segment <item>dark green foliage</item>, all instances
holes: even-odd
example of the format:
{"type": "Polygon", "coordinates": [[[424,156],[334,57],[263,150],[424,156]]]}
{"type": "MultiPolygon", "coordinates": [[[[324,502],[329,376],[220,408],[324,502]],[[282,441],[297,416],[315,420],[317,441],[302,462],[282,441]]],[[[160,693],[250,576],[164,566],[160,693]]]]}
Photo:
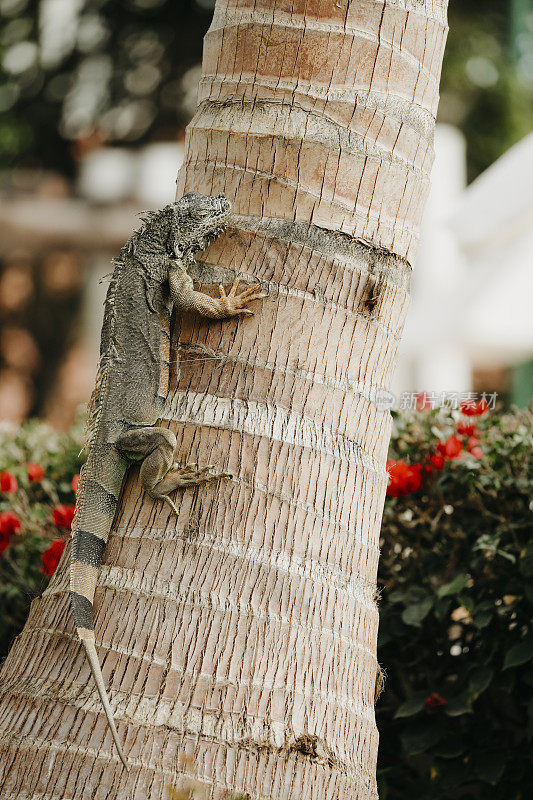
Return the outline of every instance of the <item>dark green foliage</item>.
{"type": "Polygon", "coordinates": [[[17,479],[18,487],[15,493],[0,493],[0,512],[13,512],[21,522],[20,531],[9,537],[9,545],[0,554],[0,661],[5,657],[13,639],[23,627],[32,599],[46,588],[49,578],[42,571],[41,555],[50,545],[53,540],[64,538],[69,530],[54,524],[53,509],[74,502],[74,494],[71,483],[73,476],[79,472],[81,461],[79,454],[82,438],[82,426],[78,423],[69,434],[60,434],[34,419],[20,427],[4,423],[0,427],[0,471],[7,470],[17,479]],[[41,465],[46,475],[40,481],[32,482],[28,479],[27,462],[41,465]]]}
{"type": "MultiPolygon", "coordinates": [[[[379,660],[388,677],[376,708],[380,737],[379,779],[381,800],[480,798],[484,800],[520,800],[533,796],[533,633],[531,626],[533,595],[533,555],[531,502],[533,484],[531,472],[532,417],[527,411],[499,416],[488,414],[467,420],[476,423],[484,459],[467,456],[447,462],[443,469],[427,472],[420,492],[386,500],[382,536],[379,660]]],[[[392,445],[393,456],[409,463],[424,462],[426,454],[438,440],[453,434],[457,413],[430,411],[396,419],[392,445]]]]}

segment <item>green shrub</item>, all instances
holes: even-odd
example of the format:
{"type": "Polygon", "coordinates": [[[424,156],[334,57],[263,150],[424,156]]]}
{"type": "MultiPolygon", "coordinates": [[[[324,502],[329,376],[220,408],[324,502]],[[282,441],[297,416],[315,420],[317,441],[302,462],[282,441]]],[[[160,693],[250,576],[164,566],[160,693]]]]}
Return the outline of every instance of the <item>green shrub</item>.
{"type": "Polygon", "coordinates": [[[61,434],[41,422],[33,420],[20,427],[5,423],[0,423],[0,660],[5,657],[12,641],[22,628],[32,599],[44,590],[61,554],[65,539],[68,535],[73,511],[74,495],[72,481],[81,466],[82,426],[78,423],[69,434],[61,434]]]}
{"type": "MultiPolygon", "coordinates": [[[[527,412],[467,416],[457,411],[429,411],[396,416],[389,465],[391,481],[383,519],[379,581],[381,591],[379,659],[388,676],[376,710],[381,743],[378,770],[381,800],[471,799],[522,800],[533,795],[532,759],[533,715],[533,636],[530,611],[533,601],[533,545],[530,541],[532,478],[529,467],[532,442],[532,416],[527,412]]],[[[13,637],[21,629],[31,598],[44,589],[68,531],[74,499],[71,483],[80,466],[80,425],[69,434],[58,434],[35,420],[19,428],[0,426],[0,652],[5,654],[13,637]],[[27,463],[41,466],[44,473],[29,467],[27,463]]]]}
{"type": "Polygon", "coordinates": [[[532,417],[528,412],[465,417],[457,412],[430,411],[396,418],[391,448],[394,458],[421,466],[421,489],[387,500],[383,518],[379,580],[381,590],[379,659],[388,676],[376,709],[380,734],[379,779],[381,800],[424,800],[428,798],[482,798],[486,800],[518,800],[533,796],[533,693],[533,634],[531,627],[533,595],[533,550],[531,518],[532,477],[529,471],[532,443],[532,417]],[[428,449],[444,459],[428,458],[428,449]],[[468,424],[476,425],[479,431],[467,431],[468,424]],[[466,444],[475,455],[465,451],[466,444]]]}

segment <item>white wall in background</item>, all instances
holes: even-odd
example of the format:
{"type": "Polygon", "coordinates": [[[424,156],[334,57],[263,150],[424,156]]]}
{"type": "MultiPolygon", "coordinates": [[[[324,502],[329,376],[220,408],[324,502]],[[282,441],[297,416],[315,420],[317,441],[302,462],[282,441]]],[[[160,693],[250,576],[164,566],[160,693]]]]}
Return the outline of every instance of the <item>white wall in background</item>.
{"type": "Polygon", "coordinates": [[[532,312],[533,280],[533,132],[511,148],[465,190],[450,219],[450,227],[467,261],[470,280],[464,300],[466,310],[464,328],[466,347],[475,364],[482,366],[493,365],[508,365],[533,358],[533,316],[532,312]]]}
{"type": "Polygon", "coordinates": [[[81,161],[78,179],[78,191],[85,199],[98,204],[114,204],[129,200],[137,202],[144,208],[159,208],[173,201],[175,197],[177,172],[184,158],[184,146],[174,142],[163,142],[148,145],[136,150],[118,147],[103,147],[92,151],[81,161]]]}
{"type": "Polygon", "coordinates": [[[135,189],[136,187],[136,197],[148,208],[159,208],[175,200],[177,172],[183,161],[184,155],[184,148],[181,143],[152,143],[139,151],[135,189]]]}
{"type": "Polygon", "coordinates": [[[83,197],[91,202],[101,204],[109,204],[118,203],[132,196],[134,192],[138,158],[137,151],[125,148],[113,147],[102,147],[92,151],[84,157],[80,164],[77,186],[79,192],[83,197]]]}
{"type": "Polygon", "coordinates": [[[450,230],[448,221],[466,185],[465,141],[461,133],[454,127],[440,124],[436,126],[435,143],[435,161],[431,176],[431,188],[424,216],[418,258],[413,270],[412,287],[412,300],[400,349],[399,363],[393,384],[393,391],[396,395],[403,391],[469,391],[471,387],[471,366],[464,340],[464,293],[467,279],[465,262],[459,250],[454,233],[450,230]]]}

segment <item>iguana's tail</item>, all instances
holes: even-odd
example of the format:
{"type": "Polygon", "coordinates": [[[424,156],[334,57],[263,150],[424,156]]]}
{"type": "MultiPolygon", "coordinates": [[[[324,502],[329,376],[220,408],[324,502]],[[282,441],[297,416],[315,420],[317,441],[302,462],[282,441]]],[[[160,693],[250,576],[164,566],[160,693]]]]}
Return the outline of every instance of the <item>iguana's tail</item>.
{"type": "Polygon", "coordinates": [[[89,637],[81,634],[87,632],[78,628],[77,631],[83,643],[95,682],[106,716],[111,732],[114,741],[121,761],[126,770],[129,771],[129,767],[122,749],[109,700],[106,691],[95,645],[94,633],[89,637]]]}
{"type": "Polygon", "coordinates": [[[78,635],[84,646],[93,676],[120,759],[127,771],[128,765],[120,743],[95,646],[93,603],[99,570],[116,509],[118,495],[120,491],[119,474],[115,474],[115,485],[113,493],[103,487],[101,483],[90,475],[92,471],[87,464],[82,473],[78,495],[78,505],[72,544],[70,574],[70,591],[73,616],[78,635]]]}

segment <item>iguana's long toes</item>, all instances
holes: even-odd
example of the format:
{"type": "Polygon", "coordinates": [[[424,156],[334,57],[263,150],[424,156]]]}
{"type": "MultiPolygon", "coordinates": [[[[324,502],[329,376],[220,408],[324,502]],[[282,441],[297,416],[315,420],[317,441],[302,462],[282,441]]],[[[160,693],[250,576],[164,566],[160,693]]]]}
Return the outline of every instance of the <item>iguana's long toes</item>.
{"type": "Polygon", "coordinates": [[[234,281],[230,289],[229,295],[230,297],[234,297],[240,281],[241,280],[237,277],[234,281]]]}
{"type": "MultiPolygon", "coordinates": [[[[256,284],[243,291],[239,296],[239,299],[249,298],[256,293],[262,288],[260,284],[256,284]]],[[[267,295],[261,294],[257,294],[256,297],[262,297],[267,295]]]]}

